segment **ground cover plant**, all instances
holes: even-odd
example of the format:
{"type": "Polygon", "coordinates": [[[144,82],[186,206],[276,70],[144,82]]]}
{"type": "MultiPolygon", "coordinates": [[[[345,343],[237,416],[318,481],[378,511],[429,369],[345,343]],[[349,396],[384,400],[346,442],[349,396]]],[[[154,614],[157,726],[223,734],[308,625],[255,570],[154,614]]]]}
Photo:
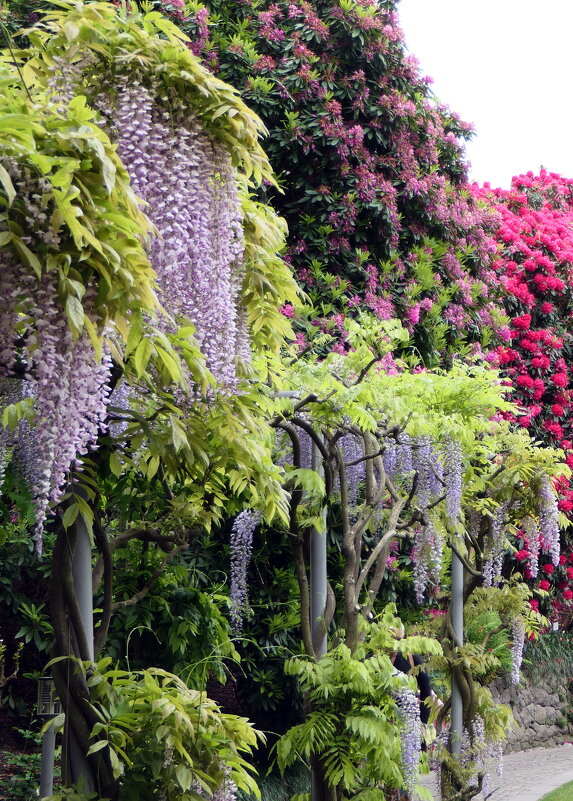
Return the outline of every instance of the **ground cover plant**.
{"type": "Polygon", "coordinates": [[[573,791],[573,782],[564,785],[543,797],[543,801],[566,801],[570,796],[573,791]]]}

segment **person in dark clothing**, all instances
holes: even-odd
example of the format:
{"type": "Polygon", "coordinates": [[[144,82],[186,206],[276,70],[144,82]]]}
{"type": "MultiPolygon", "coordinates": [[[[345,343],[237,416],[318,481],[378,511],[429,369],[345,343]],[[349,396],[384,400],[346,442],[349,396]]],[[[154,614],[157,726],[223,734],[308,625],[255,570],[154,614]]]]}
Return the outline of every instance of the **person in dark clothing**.
{"type": "MultiPolygon", "coordinates": [[[[422,669],[416,672],[415,676],[418,687],[418,695],[420,702],[420,718],[423,725],[428,723],[430,712],[430,708],[426,701],[430,702],[432,695],[432,691],[429,677],[426,671],[422,669]]],[[[415,654],[411,654],[406,656],[398,652],[391,654],[390,658],[395,668],[404,674],[408,674],[410,670],[423,664],[419,656],[415,654]]]]}

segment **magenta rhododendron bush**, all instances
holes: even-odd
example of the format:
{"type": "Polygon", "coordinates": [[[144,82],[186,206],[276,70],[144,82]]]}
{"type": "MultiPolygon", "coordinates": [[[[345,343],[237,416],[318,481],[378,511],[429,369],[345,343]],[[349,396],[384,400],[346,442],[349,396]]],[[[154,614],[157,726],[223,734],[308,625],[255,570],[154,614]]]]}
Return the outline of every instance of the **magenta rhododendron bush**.
{"type": "MultiPolygon", "coordinates": [[[[483,188],[477,194],[493,202],[500,216],[500,227],[498,232],[499,254],[493,266],[499,283],[504,288],[504,306],[510,318],[510,339],[492,350],[487,358],[501,368],[514,387],[513,397],[521,407],[521,414],[505,414],[506,418],[527,429],[534,439],[563,449],[566,463],[573,466],[573,445],[571,367],[573,344],[571,325],[573,314],[573,181],[543,170],[536,176],[531,172],[514,178],[510,190],[483,188]]],[[[573,572],[563,554],[557,564],[551,559],[540,559],[536,532],[519,531],[517,541],[518,550],[515,556],[518,569],[541,590],[554,590],[553,613],[562,615],[568,611],[573,595],[573,572]]],[[[573,510],[573,492],[569,480],[562,478],[556,481],[560,510],[569,515],[573,510]]],[[[533,604],[536,609],[539,604],[536,599],[533,604]]]]}
{"type": "MultiPolygon", "coordinates": [[[[571,286],[573,274],[573,181],[543,170],[537,178],[531,173],[513,179],[511,190],[483,190],[495,203],[501,219],[498,235],[500,246],[499,256],[494,265],[498,279],[505,291],[504,305],[510,317],[510,340],[494,349],[489,358],[498,364],[512,381],[515,395],[523,410],[522,414],[509,418],[530,431],[535,438],[561,447],[567,454],[567,464],[573,464],[573,433],[571,425],[571,411],[573,407],[573,392],[570,386],[570,365],[573,352],[571,321],[573,313],[573,294],[571,286]]],[[[573,494],[562,487],[560,509],[569,513],[573,508],[573,494]]]]}

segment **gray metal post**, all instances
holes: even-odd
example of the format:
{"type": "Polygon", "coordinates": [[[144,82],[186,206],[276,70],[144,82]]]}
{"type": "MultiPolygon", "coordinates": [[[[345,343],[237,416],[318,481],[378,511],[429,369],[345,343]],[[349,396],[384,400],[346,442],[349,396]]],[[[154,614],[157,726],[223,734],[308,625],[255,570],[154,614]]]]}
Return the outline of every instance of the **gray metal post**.
{"type": "Polygon", "coordinates": [[[88,644],[89,657],[93,662],[94,658],[93,600],[92,591],[92,548],[89,534],[86,526],[82,518],[78,517],[75,524],[76,538],[73,560],[73,572],[74,590],[77,598],[83,626],[88,644]]]}
{"type": "MultiPolygon", "coordinates": [[[[327,597],[327,550],[326,525],[326,510],[324,506],[322,511],[323,523],[323,532],[319,532],[314,528],[311,533],[310,560],[311,629],[315,653],[318,660],[327,653],[327,636],[324,625],[324,619],[327,597]]],[[[324,801],[326,795],[323,771],[318,762],[314,759],[311,770],[311,801],[324,801]]],[[[317,446],[313,443],[312,456],[312,469],[323,476],[322,456],[317,446]]]]}
{"type": "Polygon", "coordinates": [[[42,735],[41,756],[40,781],[40,799],[52,795],[53,791],[54,764],[55,746],[55,731],[54,726],[50,726],[42,735]]]}
{"type": "MultiPolygon", "coordinates": [[[[315,529],[312,530],[310,548],[310,579],[311,601],[311,629],[317,659],[327,653],[327,638],[324,626],[324,617],[327,599],[327,552],[326,531],[324,526],[324,531],[320,532],[315,529]]],[[[322,458],[317,446],[313,443],[312,460],[312,469],[323,476],[322,458]]],[[[322,514],[324,523],[326,522],[326,508],[323,507],[322,514]]]]}
{"type": "MultiPolygon", "coordinates": [[[[451,570],[452,582],[451,614],[453,630],[459,643],[463,644],[464,625],[463,602],[464,578],[464,566],[456,554],[452,552],[452,566],[451,570]]],[[[460,690],[452,676],[451,728],[450,733],[450,753],[455,754],[460,754],[463,732],[463,704],[460,690]]]]}
{"type": "MultiPolygon", "coordinates": [[[[92,566],[91,559],[92,553],[90,537],[84,521],[79,515],[75,523],[76,539],[73,560],[73,577],[74,589],[78,602],[83,626],[87,639],[89,658],[94,661],[93,608],[92,583],[92,566]]],[[[84,792],[91,792],[96,790],[86,756],[73,736],[69,740],[70,748],[70,763],[73,782],[84,781],[84,792]]]]}

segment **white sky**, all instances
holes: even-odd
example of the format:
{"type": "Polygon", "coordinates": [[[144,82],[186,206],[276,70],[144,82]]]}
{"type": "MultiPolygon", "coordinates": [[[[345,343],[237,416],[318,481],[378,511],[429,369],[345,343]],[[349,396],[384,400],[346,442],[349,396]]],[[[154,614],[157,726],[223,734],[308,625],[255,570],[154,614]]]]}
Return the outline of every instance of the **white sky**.
{"type": "Polygon", "coordinates": [[[573,179],[573,0],[401,0],[398,10],[408,49],[419,59],[422,73],[434,77],[433,89],[437,97],[465,120],[474,123],[476,134],[466,148],[472,166],[471,177],[480,182],[489,181],[494,186],[509,188],[511,176],[543,167],[573,179]]]}

